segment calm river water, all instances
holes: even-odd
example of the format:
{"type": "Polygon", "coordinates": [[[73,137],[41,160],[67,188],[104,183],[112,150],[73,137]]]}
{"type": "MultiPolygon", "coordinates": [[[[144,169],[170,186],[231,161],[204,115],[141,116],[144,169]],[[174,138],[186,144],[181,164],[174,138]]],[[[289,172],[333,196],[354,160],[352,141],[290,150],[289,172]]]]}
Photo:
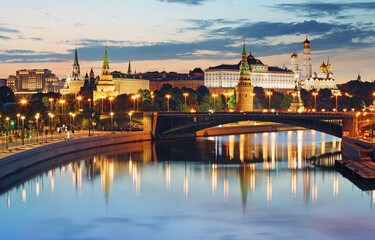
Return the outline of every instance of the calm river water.
{"type": "Polygon", "coordinates": [[[331,167],[340,155],[329,156],[341,148],[340,139],[314,131],[290,131],[275,133],[249,134],[201,138],[196,140],[168,141],[155,144],[145,143],[127,144],[90,151],[47,162],[0,182],[0,239],[190,239],[374,239],[375,227],[375,196],[372,191],[362,191],[331,167]],[[311,160],[320,155],[324,156],[313,165],[311,160]]]}

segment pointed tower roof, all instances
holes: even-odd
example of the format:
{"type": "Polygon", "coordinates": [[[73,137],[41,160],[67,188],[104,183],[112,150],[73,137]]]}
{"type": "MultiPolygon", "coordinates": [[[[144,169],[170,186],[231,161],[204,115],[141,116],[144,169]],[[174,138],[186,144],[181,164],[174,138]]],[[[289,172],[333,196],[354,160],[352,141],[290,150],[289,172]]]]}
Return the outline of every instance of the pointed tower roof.
{"type": "Polygon", "coordinates": [[[243,45],[243,50],[242,55],[243,55],[247,56],[245,44],[245,39],[243,45]]]}
{"type": "Polygon", "coordinates": [[[330,59],[328,55],[327,66],[330,65],[330,59]]]}
{"type": "Polygon", "coordinates": [[[107,50],[107,46],[105,46],[105,53],[103,65],[102,69],[109,69],[109,64],[107,50]]]}
{"type": "Polygon", "coordinates": [[[94,73],[92,66],[90,72],[90,73],[94,73]]]}
{"type": "Polygon", "coordinates": [[[129,61],[127,74],[132,74],[131,66],[131,62],[129,58],[129,61]]]}
{"type": "Polygon", "coordinates": [[[77,66],[79,65],[78,60],[77,47],[75,47],[75,53],[74,60],[74,64],[72,65],[77,66]]]}

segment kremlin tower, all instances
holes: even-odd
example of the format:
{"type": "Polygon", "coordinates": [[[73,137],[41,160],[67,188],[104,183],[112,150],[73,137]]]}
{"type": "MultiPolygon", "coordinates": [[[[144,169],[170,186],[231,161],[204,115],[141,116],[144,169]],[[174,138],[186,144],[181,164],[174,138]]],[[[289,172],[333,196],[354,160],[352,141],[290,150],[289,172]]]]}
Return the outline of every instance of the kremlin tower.
{"type": "Polygon", "coordinates": [[[78,57],[77,48],[76,46],[75,51],[74,58],[72,75],[67,77],[66,82],[64,88],[60,89],[60,93],[63,95],[70,94],[74,94],[76,95],[84,85],[84,79],[81,78],[80,73],[80,66],[78,61],[78,57]]]}
{"type": "Polygon", "coordinates": [[[245,40],[243,46],[242,58],[240,66],[240,72],[239,81],[235,88],[236,94],[236,110],[239,111],[253,111],[253,90],[254,88],[251,83],[250,76],[250,72],[248,63],[247,59],[247,55],[245,45],[245,40]]]}
{"type": "Polygon", "coordinates": [[[102,74],[100,77],[99,82],[98,80],[97,90],[93,92],[93,101],[96,101],[102,98],[115,97],[119,94],[118,91],[115,91],[115,86],[113,80],[113,76],[111,75],[108,58],[107,49],[107,45],[105,48],[105,54],[102,69],[102,74]]]}

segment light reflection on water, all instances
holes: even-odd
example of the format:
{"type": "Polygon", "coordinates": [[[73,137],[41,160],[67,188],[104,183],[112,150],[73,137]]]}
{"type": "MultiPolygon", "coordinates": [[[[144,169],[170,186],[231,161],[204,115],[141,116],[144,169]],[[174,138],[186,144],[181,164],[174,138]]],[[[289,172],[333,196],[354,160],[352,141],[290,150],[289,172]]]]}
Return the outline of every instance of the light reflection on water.
{"type": "MultiPolygon", "coordinates": [[[[221,239],[287,239],[371,239],[374,231],[374,192],[363,192],[331,168],[317,168],[310,165],[309,159],[314,156],[339,151],[342,145],[339,139],[314,131],[291,131],[275,133],[249,134],[203,138],[196,141],[169,141],[156,144],[140,143],[124,145],[121,151],[110,150],[104,155],[98,154],[51,169],[11,188],[0,195],[0,229],[3,236],[15,239],[64,239],[96,238],[101,239],[190,239],[194,238],[221,239]]],[[[319,163],[326,167],[332,166],[333,158],[328,156],[319,163]]]]}

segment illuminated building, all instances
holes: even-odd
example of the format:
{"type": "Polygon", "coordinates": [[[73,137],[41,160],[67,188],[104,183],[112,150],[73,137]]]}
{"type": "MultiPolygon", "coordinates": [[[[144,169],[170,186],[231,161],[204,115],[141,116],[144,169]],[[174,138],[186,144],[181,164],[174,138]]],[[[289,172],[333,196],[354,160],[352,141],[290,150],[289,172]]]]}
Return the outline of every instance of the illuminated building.
{"type": "Polygon", "coordinates": [[[105,53],[102,70],[102,74],[99,79],[97,86],[97,90],[93,92],[93,101],[96,101],[103,97],[106,98],[111,97],[115,97],[120,94],[119,93],[119,92],[115,90],[115,86],[114,84],[113,77],[110,72],[109,61],[108,63],[107,45],[105,48],[105,53]]]}
{"type": "Polygon", "coordinates": [[[80,66],[78,60],[77,48],[75,48],[75,52],[74,59],[72,75],[71,76],[66,78],[66,82],[64,88],[63,87],[60,91],[62,95],[69,94],[76,94],[82,89],[80,88],[84,86],[84,80],[81,78],[80,73],[80,66]]]}
{"type": "Polygon", "coordinates": [[[120,94],[132,94],[138,92],[139,89],[145,90],[143,89],[149,90],[149,80],[140,78],[140,75],[126,74],[123,73],[118,71],[115,71],[111,73],[116,91],[120,94]]]}
{"type": "Polygon", "coordinates": [[[250,77],[249,64],[248,66],[247,55],[245,46],[245,42],[243,45],[242,59],[240,67],[240,72],[238,84],[237,84],[235,89],[236,93],[236,109],[239,111],[253,111],[253,90],[254,88],[251,83],[250,77]]]}
{"type": "MultiPolygon", "coordinates": [[[[281,68],[273,66],[264,65],[261,60],[255,58],[251,53],[247,57],[247,62],[249,66],[251,84],[255,87],[261,87],[267,89],[274,89],[287,90],[294,89],[296,76],[294,72],[286,68],[281,68]]],[[[214,67],[210,67],[204,71],[204,86],[210,89],[210,92],[214,92],[220,94],[224,92],[229,92],[233,91],[238,82],[240,71],[240,63],[236,64],[224,64],[214,67]]]]}
{"type": "Polygon", "coordinates": [[[311,77],[312,75],[312,70],[311,51],[311,46],[310,42],[307,38],[307,36],[306,35],[306,39],[303,43],[304,50],[303,51],[303,64],[302,62],[303,68],[302,75],[302,79],[307,79],[311,77]]]}

